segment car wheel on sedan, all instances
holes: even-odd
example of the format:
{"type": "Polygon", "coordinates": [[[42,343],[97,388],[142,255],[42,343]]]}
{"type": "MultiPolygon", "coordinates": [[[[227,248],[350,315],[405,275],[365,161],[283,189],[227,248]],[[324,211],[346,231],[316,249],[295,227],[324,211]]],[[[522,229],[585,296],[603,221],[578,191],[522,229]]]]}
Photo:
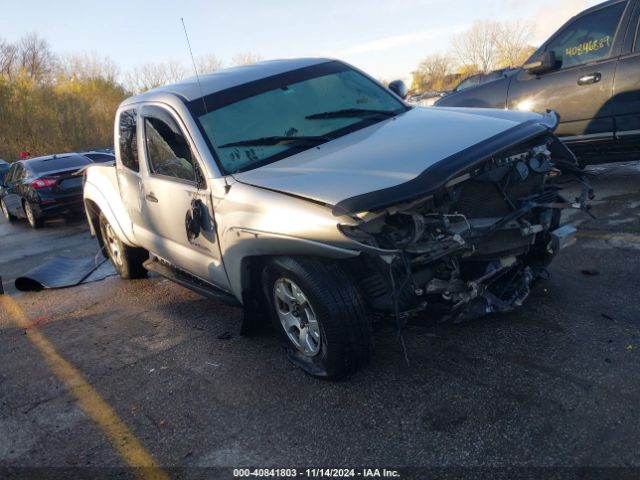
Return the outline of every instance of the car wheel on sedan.
{"type": "Polygon", "coordinates": [[[290,360],[308,374],[329,379],[339,379],[355,372],[367,364],[372,354],[372,339],[371,326],[361,299],[353,283],[337,264],[324,259],[293,257],[280,257],[272,260],[263,271],[263,288],[270,307],[275,327],[284,343],[290,360]]]}
{"type": "Polygon", "coordinates": [[[8,222],[13,222],[17,220],[16,216],[11,214],[8,209],[4,201],[5,200],[0,200],[0,209],[2,210],[3,214],[3,215],[8,222]]]}
{"type": "Polygon", "coordinates": [[[133,279],[146,277],[147,272],[142,263],[148,259],[148,252],[143,249],[131,247],[125,244],[118,238],[113,229],[103,214],[100,212],[99,221],[100,230],[102,241],[102,248],[106,253],[120,277],[124,279],[133,279]]]}
{"type": "Polygon", "coordinates": [[[42,218],[39,218],[28,201],[25,201],[23,205],[24,211],[29,224],[33,229],[37,229],[42,227],[44,222],[42,218]]]}

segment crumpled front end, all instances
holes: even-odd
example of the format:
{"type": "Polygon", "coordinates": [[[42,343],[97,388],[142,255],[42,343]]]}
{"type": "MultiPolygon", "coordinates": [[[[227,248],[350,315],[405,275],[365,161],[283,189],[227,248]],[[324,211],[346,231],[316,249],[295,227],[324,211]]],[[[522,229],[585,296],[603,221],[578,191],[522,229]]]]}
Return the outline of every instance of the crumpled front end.
{"type": "Polygon", "coordinates": [[[482,162],[473,161],[470,167],[434,190],[413,200],[375,211],[356,213],[357,224],[339,226],[345,235],[363,246],[363,255],[352,263],[351,271],[356,278],[368,306],[374,311],[394,314],[399,318],[414,312],[426,311],[439,318],[457,321],[469,320],[489,313],[513,310],[525,301],[535,280],[546,274],[546,267],[561,248],[574,242],[575,229],[570,226],[560,227],[560,213],[563,208],[587,209],[586,203],[593,193],[584,172],[578,167],[573,156],[551,132],[547,132],[488,156],[482,162]],[[582,184],[582,195],[570,203],[562,197],[561,190],[569,181],[582,184]]]}

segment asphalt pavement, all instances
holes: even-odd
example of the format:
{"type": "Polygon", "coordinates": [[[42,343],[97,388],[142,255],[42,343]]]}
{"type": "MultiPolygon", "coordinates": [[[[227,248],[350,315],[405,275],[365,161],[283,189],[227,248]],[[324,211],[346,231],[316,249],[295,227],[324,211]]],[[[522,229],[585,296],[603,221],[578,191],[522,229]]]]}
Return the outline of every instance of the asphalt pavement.
{"type": "Polygon", "coordinates": [[[248,337],[239,336],[241,310],[199,296],[159,276],[128,282],[116,277],[67,289],[20,293],[12,287],[12,280],[53,255],[93,255],[98,249],[82,219],[51,224],[35,232],[22,222],[12,225],[0,220],[0,270],[7,293],[24,314],[24,322],[15,322],[0,307],[0,467],[104,467],[125,469],[128,460],[113,443],[114,430],[93,411],[109,408],[117,425],[123,424],[142,449],[169,471],[202,467],[464,467],[640,467],[640,162],[596,167],[594,220],[578,211],[565,218],[579,227],[578,243],[563,252],[550,267],[551,278],[538,283],[522,309],[458,325],[430,323],[410,327],[404,336],[410,365],[406,363],[396,334],[389,326],[375,329],[375,357],[368,367],[346,381],[332,383],[311,378],[287,362],[274,336],[268,331],[248,337]],[[78,387],[68,370],[79,373],[86,385],[78,387]],[[83,399],[87,391],[104,403],[83,399]]]}

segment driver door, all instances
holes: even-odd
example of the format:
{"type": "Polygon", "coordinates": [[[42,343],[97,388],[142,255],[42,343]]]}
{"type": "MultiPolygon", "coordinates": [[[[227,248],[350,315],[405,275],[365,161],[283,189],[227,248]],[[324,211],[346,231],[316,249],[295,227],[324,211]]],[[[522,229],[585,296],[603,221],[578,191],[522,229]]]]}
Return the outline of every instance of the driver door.
{"type": "Polygon", "coordinates": [[[600,138],[605,139],[614,137],[613,110],[609,102],[612,96],[617,60],[615,52],[616,36],[627,2],[618,2],[590,12],[575,19],[558,32],[539,53],[552,51],[555,55],[557,68],[540,75],[531,74],[523,69],[512,81],[509,91],[507,105],[509,109],[543,112],[547,109],[555,110],[560,116],[560,124],[555,133],[561,137],[600,138]]]}
{"type": "Polygon", "coordinates": [[[171,111],[164,107],[148,105],[143,107],[141,117],[144,139],[144,152],[147,174],[142,177],[142,220],[137,235],[144,243],[144,247],[183,270],[218,286],[222,286],[228,283],[221,257],[215,224],[210,192],[188,138],[185,134],[186,130],[171,111]],[[201,214],[201,228],[195,238],[189,235],[187,223],[196,203],[201,214]]]}

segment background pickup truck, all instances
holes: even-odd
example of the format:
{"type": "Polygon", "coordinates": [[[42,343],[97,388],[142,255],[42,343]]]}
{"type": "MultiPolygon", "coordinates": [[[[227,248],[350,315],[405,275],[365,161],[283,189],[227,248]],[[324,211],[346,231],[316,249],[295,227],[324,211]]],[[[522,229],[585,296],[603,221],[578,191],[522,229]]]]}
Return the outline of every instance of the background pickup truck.
{"type": "Polygon", "coordinates": [[[547,108],[556,111],[561,118],[556,134],[586,163],[615,160],[618,155],[625,159],[640,151],[640,36],[638,32],[640,12],[640,0],[612,0],[588,9],[570,20],[540,47],[517,73],[478,86],[453,93],[437,102],[435,106],[495,108],[544,112],[547,108]]]}

